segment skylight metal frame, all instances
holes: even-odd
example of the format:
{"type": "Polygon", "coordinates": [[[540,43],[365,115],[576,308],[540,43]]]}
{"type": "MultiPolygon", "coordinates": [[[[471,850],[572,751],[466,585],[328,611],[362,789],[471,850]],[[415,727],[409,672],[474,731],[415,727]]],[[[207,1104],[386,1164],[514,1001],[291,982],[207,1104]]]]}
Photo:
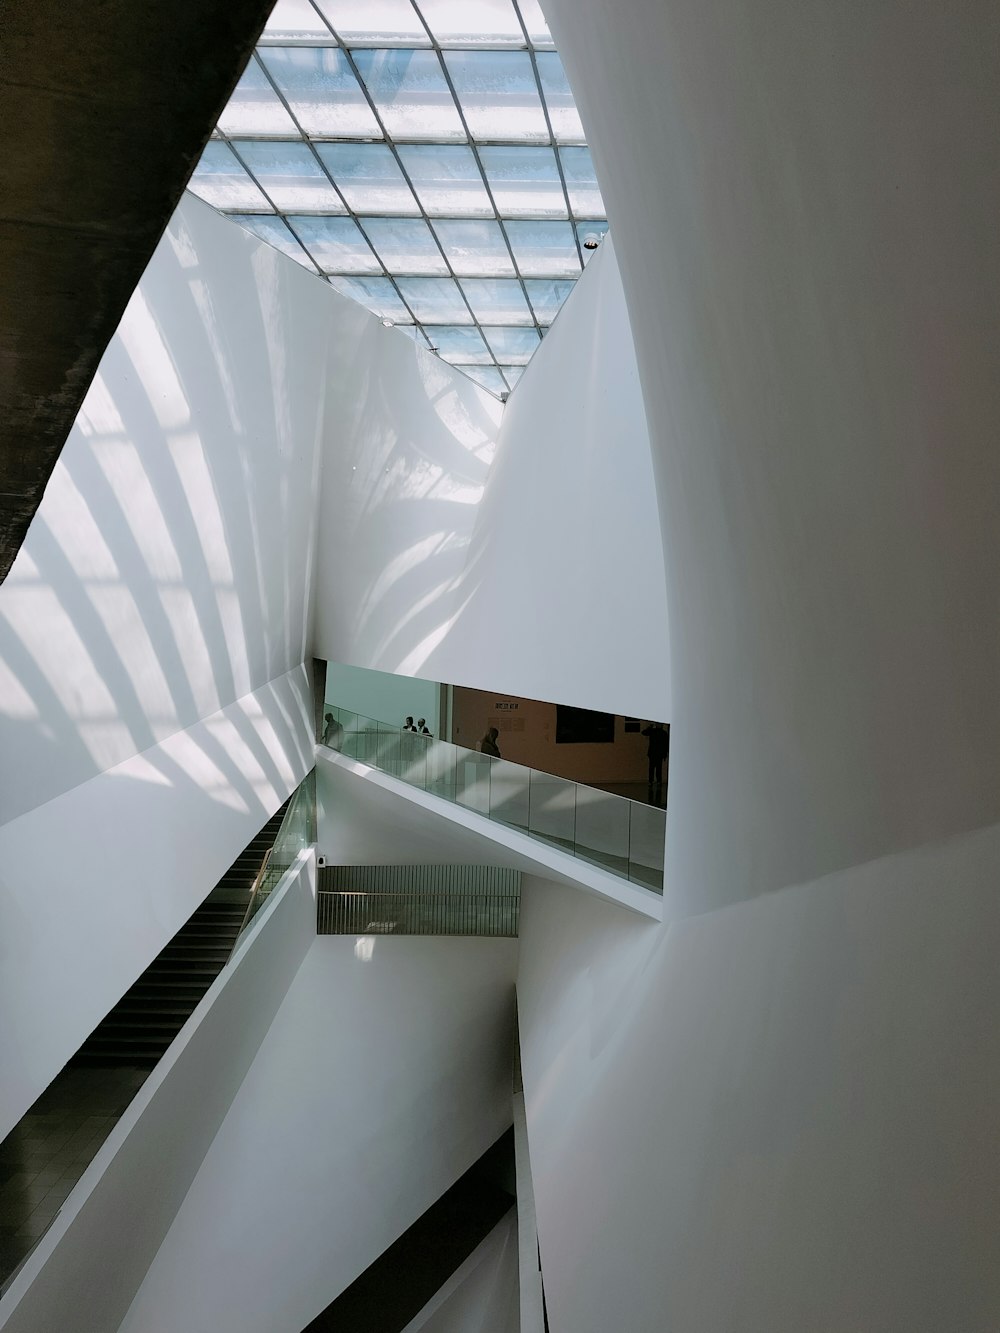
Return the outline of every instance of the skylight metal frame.
{"type": "MultiPolygon", "coordinates": [[[[564,143],[556,137],[534,46],[518,0],[508,0],[522,35],[518,44],[483,41],[441,41],[423,11],[423,0],[407,0],[426,44],[414,45],[412,40],[389,47],[384,41],[346,41],[315,0],[305,0],[330,40],[316,34],[301,38],[262,36],[251,59],[288,117],[298,137],[215,130],[212,140],[226,144],[271,211],[242,207],[222,210],[246,217],[276,217],[284,223],[316,273],[330,280],[342,275],[323,266],[290,218],[295,217],[341,217],[353,221],[379,268],[368,277],[387,281],[422,344],[435,351],[434,328],[463,327],[477,332],[491,360],[479,366],[450,362],[476,379],[476,371],[495,370],[510,392],[523,370],[523,365],[507,367],[497,356],[483,328],[532,329],[539,344],[552,320],[543,322],[531,298],[526,281],[575,282],[588,262],[581,243],[581,224],[591,222],[606,229],[605,217],[574,212],[560,149],[586,147],[585,143],[564,143]],[[464,140],[436,140],[391,134],[355,59],[355,50],[389,50],[433,53],[465,136],[464,140]],[[474,136],[444,53],[457,51],[481,53],[526,52],[545,125],[547,140],[474,136]],[[272,49],[337,49],[343,54],[381,137],[307,134],[290,98],[283,91],[262,53],[272,49]],[[445,270],[437,276],[452,283],[470,322],[461,325],[418,319],[399,282],[432,276],[424,272],[393,272],[367,230],[365,222],[383,218],[421,220],[433,241],[445,270]],[[463,287],[463,280],[478,281],[486,275],[459,274],[440,239],[437,224],[447,221],[490,222],[498,226],[512,271],[500,281],[516,281],[531,323],[504,321],[494,312],[479,317],[463,287]],[[427,147],[465,147],[471,154],[493,215],[434,217],[429,212],[399,150],[399,144],[427,147]],[[352,206],[316,145],[326,143],[386,146],[418,210],[408,214],[360,212],[352,206]],[[544,214],[502,212],[479,149],[493,146],[517,149],[548,148],[554,160],[565,217],[561,219],[544,214]],[[329,186],[343,211],[279,208],[265,184],[250,165],[240,146],[249,142],[276,146],[306,143],[321,180],[329,186]],[[517,260],[506,222],[563,223],[571,229],[578,271],[524,275],[517,260]]],[[[547,54],[555,49],[552,45],[538,47],[547,54]]],[[[363,277],[356,273],[343,273],[347,279],[363,277]]]]}

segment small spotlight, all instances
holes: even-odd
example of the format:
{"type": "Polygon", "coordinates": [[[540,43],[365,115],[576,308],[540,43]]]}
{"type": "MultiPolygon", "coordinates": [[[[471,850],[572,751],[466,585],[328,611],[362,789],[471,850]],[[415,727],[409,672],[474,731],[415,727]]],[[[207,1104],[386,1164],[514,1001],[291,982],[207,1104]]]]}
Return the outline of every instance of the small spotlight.
{"type": "Polygon", "coordinates": [[[383,326],[389,328],[394,326],[394,323],[392,319],[386,317],[382,317],[381,322],[383,326]]]}
{"type": "Polygon", "coordinates": [[[601,238],[599,234],[591,232],[584,235],[582,242],[583,248],[589,251],[596,250],[600,243],[601,238]]]}

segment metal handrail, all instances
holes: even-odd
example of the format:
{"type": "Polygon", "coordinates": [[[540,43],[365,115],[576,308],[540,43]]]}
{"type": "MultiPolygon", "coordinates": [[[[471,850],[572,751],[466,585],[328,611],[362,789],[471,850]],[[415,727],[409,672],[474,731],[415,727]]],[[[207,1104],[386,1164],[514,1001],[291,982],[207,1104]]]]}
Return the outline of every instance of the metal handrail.
{"type": "Polygon", "coordinates": [[[554,846],[661,896],[663,891],[663,847],[666,813],[662,808],[505,759],[489,756],[464,745],[414,733],[328,702],[337,727],[323,745],[398,778],[411,785],[526,833],[530,837],[554,846]],[[581,797],[586,799],[589,820],[597,808],[599,816],[590,833],[599,840],[593,843],[580,831],[581,797]],[[563,792],[572,795],[572,832],[560,828],[564,806],[552,803],[552,793],[560,803],[563,792]],[[463,775],[463,792],[459,794],[459,764],[474,761],[477,775],[471,784],[463,775]],[[500,791],[494,804],[494,784],[507,780],[516,769],[521,788],[500,791]],[[524,818],[510,818],[510,797],[527,803],[524,818]],[[383,738],[400,747],[387,761],[381,752],[383,738]],[[607,812],[619,829],[610,835],[601,831],[601,823],[608,824],[601,812],[607,812]],[[366,750],[374,738],[375,754],[358,754],[363,737],[366,750]],[[448,773],[450,754],[455,754],[455,772],[448,773]],[[555,823],[547,819],[546,807],[551,805],[555,823]],[[442,764],[439,777],[433,770],[442,764]]]}
{"type": "Polygon", "coordinates": [[[234,949],[242,936],[254,914],[254,905],[269,863],[273,849],[273,845],[265,853],[259,870],[253,883],[247,909],[241,924],[234,949]]]}

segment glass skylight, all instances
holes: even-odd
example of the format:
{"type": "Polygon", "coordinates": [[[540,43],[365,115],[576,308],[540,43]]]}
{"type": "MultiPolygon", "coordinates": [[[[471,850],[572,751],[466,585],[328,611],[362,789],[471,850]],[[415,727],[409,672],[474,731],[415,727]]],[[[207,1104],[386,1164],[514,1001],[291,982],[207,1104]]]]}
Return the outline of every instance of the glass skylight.
{"type": "Polygon", "coordinates": [[[499,395],[511,390],[607,228],[604,205],[569,84],[537,0],[278,0],[253,55],[190,182],[194,192],[262,238],[499,395]]]}

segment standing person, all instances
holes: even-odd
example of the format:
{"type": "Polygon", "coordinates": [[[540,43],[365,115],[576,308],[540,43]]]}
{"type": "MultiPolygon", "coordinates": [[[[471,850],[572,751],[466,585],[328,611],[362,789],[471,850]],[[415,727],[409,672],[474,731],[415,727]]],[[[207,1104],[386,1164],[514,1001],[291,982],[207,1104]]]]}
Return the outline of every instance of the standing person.
{"type": "Polygon", "coordinates": [[[332,712],[326,712],[324,719],[324,726],[321,743],[327,746],[334,746],[336,738],[341,729],[339,723],[337,723],[332,712]]]}
{"type": "Polygon", "coordinates": [[[498,729],[494,727],[488,730],[480,742],[480,752],[499,759],[501,755],[497,742],[498,734],[498,729]]]}
{"type": "Polygon", "coordinates": [[[426,719],[422,718],[419,718],[414,729],[419,734],[425,736],[430,736],[432,734],[426,724],[426,719]]]}
{"type": "Polygon", "coordinates": [[[413,716],[407,715],[404,721],[402,731],[415,732],[417,729],[414,723],[413,716]]]}
{"type": "Polygon", "coordinates": [[[653,722],[640,733],[648,738],[648,785],[650,793],[658,803],[663,784],[663,770],[664,760],[669,760],[669,729],[658,722],[653,722]]]}

